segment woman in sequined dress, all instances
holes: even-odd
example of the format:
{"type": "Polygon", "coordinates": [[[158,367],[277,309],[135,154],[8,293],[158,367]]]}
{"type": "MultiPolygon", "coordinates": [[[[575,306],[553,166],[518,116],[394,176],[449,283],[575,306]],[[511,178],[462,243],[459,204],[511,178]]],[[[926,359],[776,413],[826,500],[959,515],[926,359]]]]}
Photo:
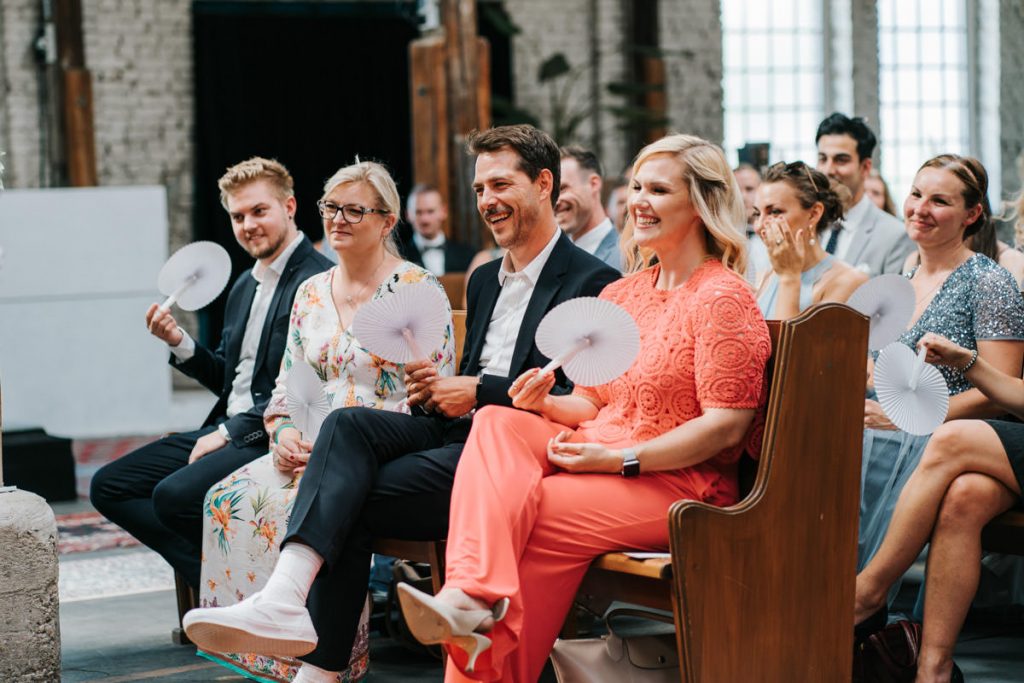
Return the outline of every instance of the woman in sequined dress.
{"type": "MultiPolygon", "coordinates": [[[[915,291],[916,303],[909,328],[898,340],[913,349],[927,332],[950,338],[960,346],[977,352],[988,364],[1009,375],[1020,376],[1024,344],[1024,305],[1011,274],[991,260],[968,249],[964,241],[991,219],[987,200],[988,180],[984,167],[974,158],[942,154],[921,165],[903,208],[907,232],[917,245],[918,264],[907,275],[915,291]]],[[[900,491],[917,465],[928,439],[898,431],[873,399],[866,400],[858,570],[864,567],[879,548],[900,491]]],[[[1005,412],[972,386],[961,370],[948,366],[941,367],[950,395],[948,420],[998,417],[1005,412]]]]}
{"type": "MultiPolygon", "coordinates": [[[[1021,492],[1024,487],[1024,423],[998,420],[958,420],[945,423],[933,434],[916,469],[900,495],[886,536],[878,552],[856,579],[855,623],[863,623],[884,606],[889,588],[910,568],[926,543],[930,544],[924,607],[924,627],[918,666],[917,681],[964,680],[951,659],[959,632],[979,584],[981,561],[981,529],[992,519],[1021,501],[1021,492]]],[[[1024,417],[1024,380],[1000,372],[977,353],[930,332],[921,339],[919,346],[928,350],[926,361],[957,370],[995,404],[1018,417],[1024,417]]]]}

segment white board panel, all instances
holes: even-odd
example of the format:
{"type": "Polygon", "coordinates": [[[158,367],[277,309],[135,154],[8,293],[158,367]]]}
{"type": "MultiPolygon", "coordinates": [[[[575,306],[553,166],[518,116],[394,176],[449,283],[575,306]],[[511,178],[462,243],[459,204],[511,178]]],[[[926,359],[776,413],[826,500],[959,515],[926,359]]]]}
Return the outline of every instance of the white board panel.
{"type": "Polygon", "coordinates": [[[167,255],[167,224],[165,190],[161,187],[8,190],[0,194],[0,249],[4,250],[0,271],[0,382],[3,388],[4,427],[41,426],[54,434],[73,438],[157,433],[165,428],[170,402],[170,371],[165,345],[148,334],[144,322],[145,307],[161,298],[156,288],[156,276],[167,255]]]}

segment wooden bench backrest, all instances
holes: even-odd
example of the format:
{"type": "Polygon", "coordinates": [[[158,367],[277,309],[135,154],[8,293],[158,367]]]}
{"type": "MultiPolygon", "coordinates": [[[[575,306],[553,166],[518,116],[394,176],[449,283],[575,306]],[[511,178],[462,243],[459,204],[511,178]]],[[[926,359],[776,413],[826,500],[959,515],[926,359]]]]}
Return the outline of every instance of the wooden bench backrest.
{"type": "Polygon", "coordinates": [[[677,629],[685,682],[756,681],[767,683],[795,681],[835,681],[849,679],[852,663],[852,628],[865,373],[868,327],[867,318],[840,304],[817,305],[774,329],[772,379],[762,451],[752,491],[738,504],[724,509],[686,500],[673,505],[669,517],[677,629]]]}
{"type": "Polygon", "coordinates": [[[454,332],[454,340],[456,357],[455,366],[455,372],[458,373],[461,363],[466,332],[466,311],[453,309],[452,313],[454,332]]]}
{"type": "Polygon", "coordinates": [[[447,273],[438,277],[448,296],[452,309],[462,309],[465,289],[465,272],[454,272],[452,273],[447,273]]]}

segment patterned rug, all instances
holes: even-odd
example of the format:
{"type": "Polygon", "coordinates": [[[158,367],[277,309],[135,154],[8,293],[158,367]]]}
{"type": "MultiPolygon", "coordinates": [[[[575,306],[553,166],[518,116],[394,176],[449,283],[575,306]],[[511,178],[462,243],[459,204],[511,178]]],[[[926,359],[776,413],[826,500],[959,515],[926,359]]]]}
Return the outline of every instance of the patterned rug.
{"type": "Polygon", "coordinates": [[[61,555],[107,549],[135,546],[140,543],[126,532],[105,518],[99,512],[82,512],[57,516],[58,538],[58,553],[61,555]]]}

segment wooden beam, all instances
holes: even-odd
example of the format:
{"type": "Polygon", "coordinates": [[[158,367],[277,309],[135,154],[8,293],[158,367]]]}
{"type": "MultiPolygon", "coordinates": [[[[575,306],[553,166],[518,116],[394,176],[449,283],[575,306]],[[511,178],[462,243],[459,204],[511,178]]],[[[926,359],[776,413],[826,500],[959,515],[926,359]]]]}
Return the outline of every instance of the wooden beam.
{"type": "MultiPolygon", "coordinates": [[[[447,90],[447,76],[444,64],[446,53],[443,36],[430,36],[414,40],[410,46],[410,86],[411,90],[413,171],[414,183],[432,185],[438,188],[441,195],[450,206],[449,165],[449,141],[447,90]]],[[[447,229],[451,234],[450,221],[447,229]]]]}
{"type": "Polygon", "coordinates": [[[63,110],[65,129],[65,140],[68,178],[70,185],[78,187],[99,185],[96,162],[91,80],[91,73],[85,68],[69,68],[64,70],[64,87],[63,110]]]}
{"type": "Polygon", "coordinates": [[[63,159],[66,164],[66,177],[71,186],[93,186],[99,184],[96,163],[91,74],[85,67],[85,57],[81,0],[53,0],[53,19],[56,31],[57,45],[57,67],[60,73],[58,80],[60,91],[60,114],[63,125],[63,159]]]}

